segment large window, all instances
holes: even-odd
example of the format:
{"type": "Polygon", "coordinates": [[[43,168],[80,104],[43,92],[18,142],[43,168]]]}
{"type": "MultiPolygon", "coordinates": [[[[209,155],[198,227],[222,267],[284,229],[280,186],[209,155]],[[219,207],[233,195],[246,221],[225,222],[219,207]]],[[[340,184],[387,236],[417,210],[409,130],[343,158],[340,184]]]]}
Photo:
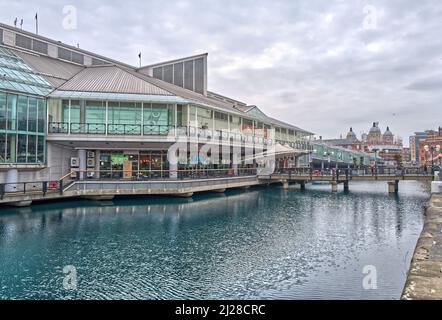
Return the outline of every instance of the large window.
{"type": "Polygon", "coordinates": [[[143,111],[143,120],[144,134],[168,134],[169,130],[173,124],[173,108],[171,105],[161,104],[151,104],[145,103],[143,111]]]}
{"type": "Polygon", "coordinates": [[[197,115],[198,127],[204,129],[213,129],[213,115],[211,110],[204,109],[202,108],[198,108],[197,111],[197,115]]]}
{"type": "Polygon", "coordinates": [[[109,102],[108,105],[108,133],[113,134],[133,134],[137,135],[141,134],[141,104],[137,103],[121,102],[109,102]]]}
{"type": "Polygon", "coordinates": [[[0,92],[0,163],[27,163],[44,162],[45,158],[45,138],[44,138],[46,118],[46,105],[45,100],[34,97],[30,97],[2,92],[0,92]]]}
{"type": "Polygon", "coordinates": [[[85,119],[86,123],[95,124],[104,124],[106,119],[106,111],[105,107],[101,101],[86,101],[85,106],[85,119]]]}

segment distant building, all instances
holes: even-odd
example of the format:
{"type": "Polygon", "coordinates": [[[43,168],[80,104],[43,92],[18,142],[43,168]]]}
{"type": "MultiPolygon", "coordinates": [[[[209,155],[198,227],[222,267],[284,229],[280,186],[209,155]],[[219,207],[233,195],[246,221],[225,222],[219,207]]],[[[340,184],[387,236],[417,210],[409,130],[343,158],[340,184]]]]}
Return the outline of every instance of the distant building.
{"type": "Polygon", "coordinates": [[[437,131],[433,130],[427,130],[425,139],[419,139],[419,146],[418,150],[419,160],[419,165],[422,166],[434,164],[437,165],[442,165],[442,149],[441,151],[442,143],[442,126],[437,131]]]}
{"type": "Polygon", "coordinates": [[[421,159],[421,152],[420,145],[421,147],[421,142],[429,137],[440,135],[441,135],[442,132],[440,127],[438,131],[432,130],[426,130],[422,132],[415,132],[414,135],[409,137],[410,150],[411,162],[416,165],[423,165],[422,162],[425,161],[421,159]]]}
{"type": "MultiPolygon", "coordinates": [[[[386,131],[382,133],[378,122],[373,122],[372,126],[369,130],[368,134],[363,133],[360,140],[354,132],[355,131],[351,127],[345,139],[328,139],[323,141],[330,145],[343,147],[349,149],[371,153],[376,153],[376,157],[379,162],[384,164],[387,166],[396,166],[398,161],[403,162],[404,153],[402,140],[400,137],[396,137],[387,125],[386,131]]],[[[410,157],[406,156],[406,160],[410,157]]]]}

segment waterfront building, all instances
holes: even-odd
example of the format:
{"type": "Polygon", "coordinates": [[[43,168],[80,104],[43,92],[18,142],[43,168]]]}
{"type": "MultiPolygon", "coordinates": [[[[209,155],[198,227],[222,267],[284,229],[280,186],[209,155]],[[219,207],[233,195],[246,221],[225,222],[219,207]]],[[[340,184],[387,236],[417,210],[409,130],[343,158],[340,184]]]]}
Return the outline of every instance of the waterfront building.
{"type": "MultiPolygon", "coordinates": [[[[257,167],[256,156],[272,150],[275,156],[276,167],[309,166],[316,154],[312,139],[313,133],[267,115],[257,106],[245,103],[208,90],[207,67],[208,54],[204,54],[137,67],[4,24],[0,25],[0,183],[9,183],[33,181],[55,181],[74,171],[73,178],[110,178],[177,177],[171,171],[198,169],[232,169],[257,167]],[[168,158],[171,147],[184,139],[189,147],[180,157],[179,163],[171,165],[168,158]],[[201,150],[208,146],[209,150],[201,157],[201,150]],[[196,145],[196,154],[190,144],[196,145]],[[228,157],[223,154],[227,149],[228,157]]],[[[335,163],[351,164],[355,155],[347,155],[342,159],[331,157],[335,163]]],[[[340,153],[336,146],[336,155],[340,153]]]]}
{"type": "MultiPolygon", "coordinates": [[[[182,136],[192,140],[200,147],[204,144],[238,146],[242,160],[246,154],[253,154],[274,147],[284,146],[286,152],[280,155],[284,165],[309,152],[312,133],[293,125],[268,116],[256,107],[207,90],[207,54],[198,55],[137,68],[121,62],[4,24],[0,25],[0,182],[56,180],[73,169],[84,172],[89,171],[88,176],[128,178],[150,172],[157,176],[168,176],[167,170],[194,167],[217,168],[228,168],[232,166],[232,159],[224,159],[219,163],[213,163],[208,159],[190,159],[190,150],[186,156],[188,163],[170,169],[167,150],[182,136]]],[[[239,166],[250,166],[240,160],[239,166]]]]}
{"type": "Polygon", "coordinates": [[[425,131],[425,138],[418,139],[419,143],[418,151],[419,153],[419,166],[423,167],[433,165],[442,165],[442,127],[439,127],[438,130],[429,130],[425,131]]]}
{"type": "Polygon", "coordinates": [[[411,162],[416,165],[422,166],[426,165],[425,164],[428,153],[423,146],[428,145],[428,143],[432,144],[437,145],[437,137],[442,135],[442,131],[440,127],[438,130],[428,130],[416,132],[415,131],[414,135],[409,137],[411,162]],[[425,142],[426,138],[430,138],[429,142],[425,142]],[[436,141],[430,141],[434,139],[436,141]]]}

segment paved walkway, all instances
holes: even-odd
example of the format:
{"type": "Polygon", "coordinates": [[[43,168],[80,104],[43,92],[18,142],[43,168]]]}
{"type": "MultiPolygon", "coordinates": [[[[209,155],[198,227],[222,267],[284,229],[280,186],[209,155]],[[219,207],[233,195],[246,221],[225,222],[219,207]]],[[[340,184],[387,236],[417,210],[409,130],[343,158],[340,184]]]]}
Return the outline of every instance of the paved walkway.
{"type": "Polygon", "coordinates": [[[423,229],[417,244],[412,260],[407,280],[403,292],[402,299],[418,300],[421,299],[442,299],[442,195],[437,195],[433,194],[426,209],[426,215],[423,229]]]}

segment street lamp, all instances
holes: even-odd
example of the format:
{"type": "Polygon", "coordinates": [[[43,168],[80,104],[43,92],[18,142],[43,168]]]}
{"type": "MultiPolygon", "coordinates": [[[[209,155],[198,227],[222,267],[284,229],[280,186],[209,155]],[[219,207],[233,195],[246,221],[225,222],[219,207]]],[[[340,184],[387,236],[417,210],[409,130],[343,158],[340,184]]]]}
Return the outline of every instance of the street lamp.
{"type": "Polygon", "coordinates": [[[440,152],[441,146],[439,145],[430,145],[432,146],[425,145],[424,148],[426,152],[431,152],[431,171],[433,175],[434,173],[434,151],[440,152]]]}

